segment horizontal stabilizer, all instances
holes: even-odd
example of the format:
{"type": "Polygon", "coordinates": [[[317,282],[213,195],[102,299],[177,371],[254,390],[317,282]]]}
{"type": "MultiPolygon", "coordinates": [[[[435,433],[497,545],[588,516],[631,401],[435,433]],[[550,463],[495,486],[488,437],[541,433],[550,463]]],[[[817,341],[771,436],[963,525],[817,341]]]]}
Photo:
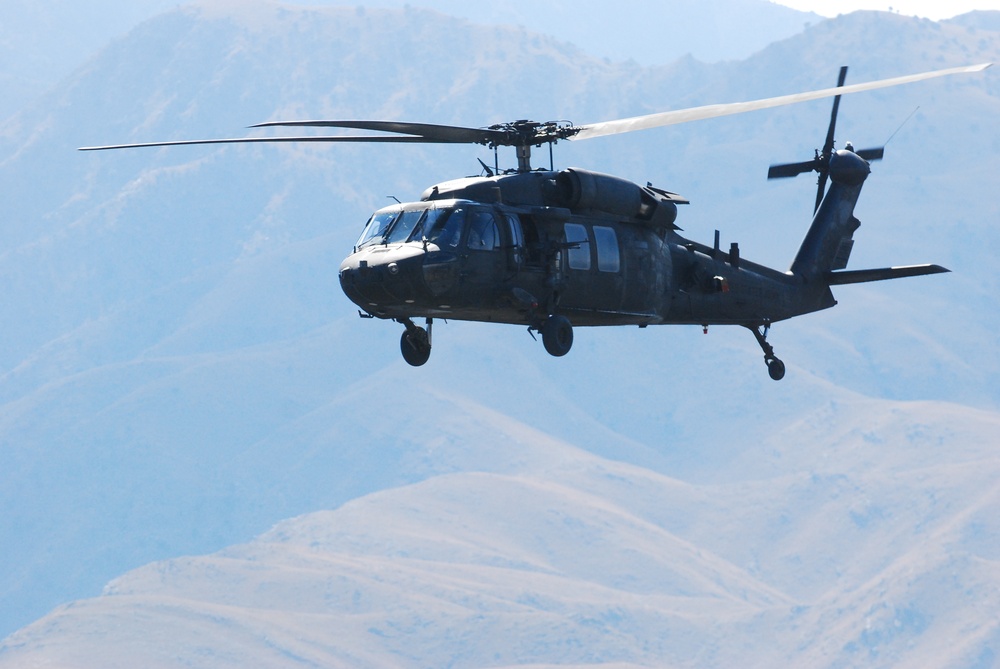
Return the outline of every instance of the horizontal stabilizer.
{"type": "Polygon", "coordinates": [[[829,285],[838,285],[878,281],[949,272],[947,268],[934,264],[914,265],[874,269],[828,272],[827,277],[829,285]]]}

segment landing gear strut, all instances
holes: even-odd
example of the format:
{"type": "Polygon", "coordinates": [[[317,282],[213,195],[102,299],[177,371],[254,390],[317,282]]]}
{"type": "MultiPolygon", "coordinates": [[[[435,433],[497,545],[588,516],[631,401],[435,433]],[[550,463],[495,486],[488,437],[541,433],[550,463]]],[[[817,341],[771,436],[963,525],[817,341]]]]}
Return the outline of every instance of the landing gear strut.
{"type": "Polygon", "coordinates": [[[433,319],[426,318],[427,329],[415,325],[409,318],[397,319],[406,328],[402,334],[400,344],[401,352],[405,361],[412,366],[421,366],[428,361],[431,351],[431,335],[433,319]]]}
{"type": "Polygon", "coordinates": [[[766,340],[769,331],[770,323],[765,323],[759,326],[755,325],[747,326],[754,335],[764,354],[764,359],[767,366],[769,375],[772,379],[777,381],[782,379],[785,374],[785,366],[783,362],[775,356],[773,348],[766,340]]]}

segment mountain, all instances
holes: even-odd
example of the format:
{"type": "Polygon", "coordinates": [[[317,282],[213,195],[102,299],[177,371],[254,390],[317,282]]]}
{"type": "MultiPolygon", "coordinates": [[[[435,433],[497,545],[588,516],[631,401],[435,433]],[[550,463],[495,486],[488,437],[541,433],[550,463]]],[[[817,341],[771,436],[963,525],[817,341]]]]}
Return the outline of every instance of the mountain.
{"type": "Polygon", "coordinates": [[[948,23],[969,28],[976,30],[1000,32],[1000,11],[973,11],[955,17],[946,22],[948,23]]]}
{"type": "MultiPolygon", "coordinates": [[[[996,200],[998,86],[995,72],[845,98],[840,129],[859,144],[876,144],[893,133],[919,103],[920,109],[894,138],[863,192],[852,268],[933,260],[955,270],[947,276],[837,290],[837,309],[774,327],[771,338],[790,372],[780,385],[769,381],[752,336],[734,328],[580,329],[571,356],[553,360],[520,328],[456,323],[435,327],[435,356],[418,371],[398,359],[399,326],[360,320],[337,286],[336,270],[370,212],[394,197],[413,199],[434,182],[475,172],[491,153],[446,147],[194,147],[95,155],[75,152],[78,145],[242,134],[249,123],[281,118],[327,117],[393,118],[477,126],[518,118],[598,120],[830,86],[840,63],[851,61],[851,82],[997,58],[997,33],[878,13],[859,13],[824,22],[739,62],[707,64],[689,58],[657,68],[593,57],[577,47],[518,27],[481,25],[419,9],[324,8],[242,3],[197,6],[167,12],[115,41],[53,91],[0,125],[0,311],[8,316],[0,336],[0,544],[0,631],[13,632],[65,601],[93,595],[113,577],[156,560],[208,553],[248,540],[282,519],[338,506],[369,493],[464,472],[545,477],[527,467],[553,441],[695,486],[771,477],[774,452],[814,462],[845,429],[859,447],[850,475],[859,477],[880,440],[929,433],[952,449],[996,442],[998,290],[991,251],[998,243],[996,200]],[[547,437],[529,453],[512,448],[523,427],[547,437]],[[928,420],[893,424],[894,413],[927,410],[928,420]],[[982,427],[964,441],[958,428],[970,413],[982,427]],[[828,411],[806,440],[794,434],[828,411]]],[[[826,130],[828,102],[612,139],[558,145],[556,159],[676,190],[693,200],[677,222],[694,238],[710,242],[715,227],[752,259],[787,267],[807,227],[815,187],[809,179],[770,185],[763,180],[767,163],[808,158],[826,130]]]]}
{"type": "MultiPolygon", "coordinates": [[[[239,667],[482,667],[558,667],[991,666],[1000,640],[1000,600],[995,587],[1000,561],[996,508],[1000,500],[1000,460],[993,451],[1000,416],[933,404],[905,404],[856,399],[811,414],[767,448],[749,446],[746,455],[758,460],[755,475],[713,484],[694,484],[577,450],[481,406],[463,405],[462,414],[505,440],[506,472],[458,472],[362,497],[331,511],[313,513],[280,523],[251,542],[210,555],[156,562],[110,582],[101,597],[68,605],[8,638],[0,648],[0,667],[48,666],[239,667]]],[[[478,450],[475,435],[463,447],[478,450]]]]}
{"type": "Polygon", "coordinates": [[[98,0],[84,4],[62,0],[6,0],[0,8],[0,94],[0,120],[24,108],[69,75],[110,40],[124,34],[138,22],[177,5],[172,0],[136,0],[126,3],[98,0]]]}
{"type": "MultiPolygon", "coordinates": [[[[762,0],[714,0],[710,3],[681,0],[655,5],[632,0],[610,6],[597,0],[530,2],[526,0],[495,0],[489,3],[470,3],[451,0],[424,0],[419,6],[478,23],[518,25],[580,45],[589,45],[592,55],[619,60],[633,59],[645,65],[665,64],[689,53],[702,60],[713,61],[745,57],[774,41],[800,32],[803,26],[821,20],[816,14],[800,12],[762,0]]],[[[0,120],[20,110],[65,79],[108,42],[121,37],[137,25],[181,4],[171,0],[135,0],[124,4],[116,0],[93,0],[85,4],[56,0],[6,0],[0,8],[0,114],[0,120]]],[[[369,0],[353,4],[362,7],[402,9],[412,4],[390,0],[369,0]]],[[[296,4],[312,6],[335,6],[345,4],[335,0],[311,0],[296,4]]]]}

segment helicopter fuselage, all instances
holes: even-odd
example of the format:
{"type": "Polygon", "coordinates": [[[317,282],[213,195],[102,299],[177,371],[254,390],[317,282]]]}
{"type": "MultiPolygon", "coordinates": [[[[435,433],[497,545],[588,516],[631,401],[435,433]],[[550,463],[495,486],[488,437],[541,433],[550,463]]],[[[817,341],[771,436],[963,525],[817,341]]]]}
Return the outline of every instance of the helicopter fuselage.
{"type": "Polygon", "coordinates": [[[827,284],[818,283],[810,290],[803,276],[771,269],[742,259],[735,244],[725,251],[680,237],[674,224],[681,196],[586,170],[570,169],[557,172],[534,172],[457,180],[429,188],[420,202],[394,205],[375,212],[351,255],[340,266],[340,282],[346,295],[369,315],[390,319],[435,318],[520,324],[540,329],[549,315],[561,314],[575,326],[675,324],[722,324],[761,325],[835,305],[827,284]]]}

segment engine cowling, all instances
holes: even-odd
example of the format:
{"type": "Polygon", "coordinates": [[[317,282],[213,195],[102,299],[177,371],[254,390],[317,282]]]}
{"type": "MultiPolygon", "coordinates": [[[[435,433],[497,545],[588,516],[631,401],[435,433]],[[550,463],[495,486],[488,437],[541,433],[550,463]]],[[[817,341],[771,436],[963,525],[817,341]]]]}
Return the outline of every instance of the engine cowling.
{"type": "Polygon", "coordinates": [[[559,172],[556,178],[556,183],[565,205],[574,209],[590,209],[629,217],[638,215],[642,202],[642,189],[634,183],[621,178],[576,168],[568,168],[559,172]]]}
{"type": "Polygon", "coordinates": [[[555,181],[562,205],[577,210],[591,210],[632,219],[637,219],[650,225],[667,227],[672,225],[677,215],[676,205],[670,201],[658,196],[653,192],[625,179],[578,168],[567,168],[558,173],[555,181]]]}

